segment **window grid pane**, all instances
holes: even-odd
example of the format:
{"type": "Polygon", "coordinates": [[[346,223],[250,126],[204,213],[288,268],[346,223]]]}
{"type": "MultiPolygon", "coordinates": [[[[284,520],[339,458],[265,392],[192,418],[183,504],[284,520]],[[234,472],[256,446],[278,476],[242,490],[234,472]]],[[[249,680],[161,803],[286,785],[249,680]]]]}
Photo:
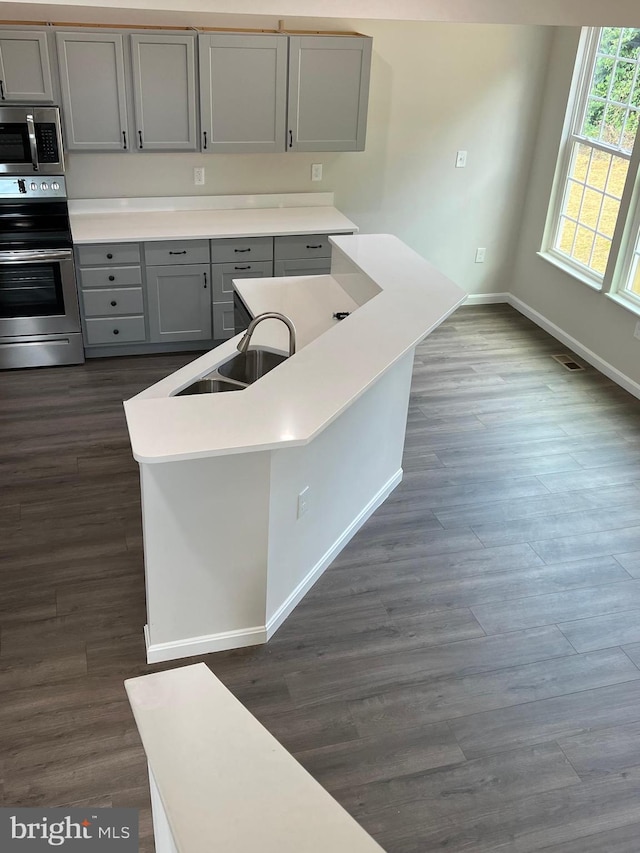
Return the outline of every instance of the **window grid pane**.
{"type": "Polygon", "coordinates": [[[629,163],[626,158],[594,148],[583,142],[575,142],[554,244],[555,250],[588,269],[599,277],[603,276],[606,268],[629,163]]]}

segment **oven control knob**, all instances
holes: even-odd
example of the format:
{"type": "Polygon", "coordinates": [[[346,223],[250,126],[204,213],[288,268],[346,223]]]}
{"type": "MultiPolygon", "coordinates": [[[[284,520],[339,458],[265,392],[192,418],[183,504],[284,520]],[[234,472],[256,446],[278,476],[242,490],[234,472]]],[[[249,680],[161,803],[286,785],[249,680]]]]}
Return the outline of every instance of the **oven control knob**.
{"type": "Polygon", "coordinates": [[[53,182],[51,185],[51,189],[55,191],[59,190],[60,188],[60,186],[58,182],[53,182]]]}
{"type": "Polygon", "coordinates": [[[30,184],[30,188],[32,191],[36,191],[38,189],[38,185],[34,182],[31,182],[30,184]]]}
{"type": "Polygon", "coordinates": [[[46,182],[42,182],[40,186],[40,188],[43,192],[44,191],[48,190],[49,187],[47,183],[46,182]]]}

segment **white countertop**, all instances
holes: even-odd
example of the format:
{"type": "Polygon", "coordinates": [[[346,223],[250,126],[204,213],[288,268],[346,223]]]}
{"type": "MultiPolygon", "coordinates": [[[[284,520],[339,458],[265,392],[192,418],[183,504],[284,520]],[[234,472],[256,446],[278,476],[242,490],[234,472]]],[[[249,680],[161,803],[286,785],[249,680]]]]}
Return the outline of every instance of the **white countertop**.
{"type": "MultiPolygon", "coordinates": [[[[125,686],[176,849],[193,853],[286,853],[383,853],[382,849],[221,683],[203,663],[125,680],[125,686]]],[[[159,849],[168,849],[165,836],[155,839],[159,849]]]]}
{"type": "MultiPolygon", "coordinates": [[[[319,335],[313,298],[307,302],[309,315],[305,320],[304,299],[290,294],[308,287],[309,277],[263,280],[265,288],[280,287],[279,305],[292,311],[301,327],[301,347],[297,353],[244,391],[176,397],[170,396],[205,375],[234,355],[240,335],[233,338],[124,403],[134,458],[140,463],[156,463],[305,445],[334,420],[402,356],[411,349],[465,300],[466,293],[393,235],[355,235],[330,238],[332,243],[367,276],[375,295],[343,321],[329,320],[328,330],[319,335]]],[[[340,282],[349,290],[348,277],[335,272],[330,285],[332,295],[325,301],[326,310],[342,311],[347,296],[340,282]]],[[[260,344],[282,349],[282,331],[267,339],[266,330],[260,344]]],[[[255,303],[262,309],[269,301],[261,295],[255,303]]],[[[241,285],[248,303],[252,302],[244,281],[241,285]]],[[[334,252],[334,268],[339,268],[340,256],[334,252]]]]}
{"type": "Polygon", "coordinates": [[[180,239],[210,239],[230,237],[251,237],[294,234],[337,233],[357,232],[357,226],[333,206],[332,193],[300,194],[224,197],[195,197],[156,199],[130,199],[76,200],[69,203],[71,229],[75,244],[138,242],[180,239]]]}

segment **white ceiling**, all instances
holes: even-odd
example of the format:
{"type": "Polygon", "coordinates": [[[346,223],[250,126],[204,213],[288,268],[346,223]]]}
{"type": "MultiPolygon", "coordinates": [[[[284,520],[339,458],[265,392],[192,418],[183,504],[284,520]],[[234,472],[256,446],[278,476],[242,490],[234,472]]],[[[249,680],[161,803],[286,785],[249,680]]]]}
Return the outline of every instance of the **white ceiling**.
{"type": "Polygon", "coordinates": [[[301,27],[306,19],[322,19],[328,28],[332,20],[337,25],[343,19],[437,21],[483,23],[569,25],[617,25],[640,26],[640,2],[636,0],[504,0],[68,0],[43,3],[25,0],[0,3],[0,19],[21,21],[84,22],[218,26],[275,28],[280,18],[290,27],[293,20],[301,27]]]}

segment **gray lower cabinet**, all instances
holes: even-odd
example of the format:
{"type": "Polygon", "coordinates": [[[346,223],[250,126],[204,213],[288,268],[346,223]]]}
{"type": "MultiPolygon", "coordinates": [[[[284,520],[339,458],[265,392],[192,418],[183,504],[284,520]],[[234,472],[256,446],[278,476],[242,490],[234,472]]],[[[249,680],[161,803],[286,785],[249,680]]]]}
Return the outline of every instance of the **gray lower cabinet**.
{"type": "MultiPolygon", "coordinates": [[[[234,290],[233,279],[273,277],[273,261],[259,261],[249,263],[240,262],[216,264],[212,264],[213,284],[213,335],[216,340],[227,339],[235,334],[233,294],[234,290]]],[[[215,247],[212,253],[214,257],[222,253],[225,247],[218,247],[218,253],[215,247]]],[[[272,244],[272,238],[256,238],[260,240],[267,240],[272,244]]],[[[248,246],[257,241],[247,241],[248,246]]],[[[233,247],[227,245],[227,249],[233,251],[233,247]]],[[[228,244],[233,241],[219,241],[228,244]]],[[[212,246],[218,241],[212,241],[212,246]]],[[[239,245],[244,245],[238,240],[239,245]]]]}
{"type": "Polygon", "coordinates": [[[66,146],[70,150],[127,150],[131,145],[128,129],[123,35],[98,32],[58,32],[56,34],[66,146]]]}
{"type": "Polygon", "coordinates": [[[133,87],[135,122],[135,146],[140,150],[194,150],[198,147],[196,81],[196,60],[195,35],[173,35],[145,34],[131,36],[133,87]]]}
{"type": "Polygon", "coordinates": [[[53,102],[54,98],[46,33],[26,30],[22,31],[0,30],[0,100],[4,101],[24,103],[37,102],[53,102]]]}
{"type": "Polygon", "coordinates": [[[334,37],[301,35],[289,37],[288,144],[288,149],[295,151],[363,151],[365,145],[372,39],[368,37],[338,36],[334,37]]]}
{"type": "Polygon", "coordinates": [[[150,339],[152,343],[208,340],[212,338],[211,288],[210,275],[210,267],[208,263],[147,267],[147,287],[150,339]]]}
{"type": "Polygon", "coordinates": [[[125,345],[147,343],[147,334],[140,246],[136,243],[83,245],[77,248],[77,275],[80,293],[80,305],[82,317],[85,347],[90,350],[94,347],[117,347],[125,345]]]}
{"type": "Polygon", "coordinates": [[[287,80],[287,36],[281,35],[216,33],[199,35],[200,81],[200,107],[202,130],[201,146],[203,151],[224,153],[245,152],[283,152],[285,147],[287,80]]]}

